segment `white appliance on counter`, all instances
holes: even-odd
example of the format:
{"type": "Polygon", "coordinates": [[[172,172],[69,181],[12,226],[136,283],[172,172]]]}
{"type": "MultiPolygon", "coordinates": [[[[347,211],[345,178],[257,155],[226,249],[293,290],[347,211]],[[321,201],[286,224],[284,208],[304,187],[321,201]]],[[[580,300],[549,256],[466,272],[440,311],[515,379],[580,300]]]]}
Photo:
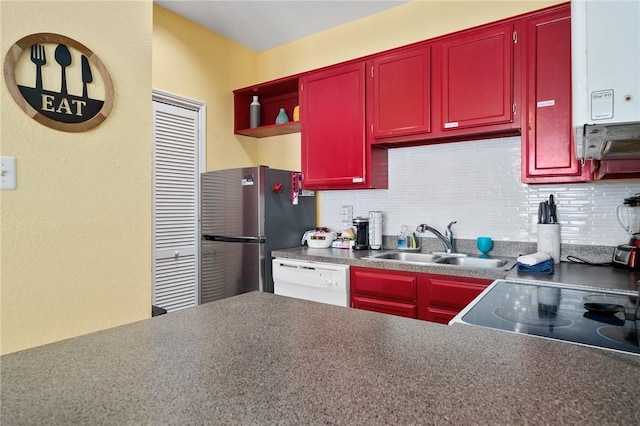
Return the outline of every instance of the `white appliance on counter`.
{"type": "Polygon", "coordinates": [[[577,157],[583,159],[609,160],[616,159],[640,159],[640,0],[571,0],[572,35],[572,92],[573,126],[575,130],[577,157]]]}
{"type": "Polygon", "coordinates": [[[347,265],[294,260],[289,259],[275,258],[272,262],[274,289],[274,294],[295,298],[346,307],[349,307],[349,266],[347,265]]]}

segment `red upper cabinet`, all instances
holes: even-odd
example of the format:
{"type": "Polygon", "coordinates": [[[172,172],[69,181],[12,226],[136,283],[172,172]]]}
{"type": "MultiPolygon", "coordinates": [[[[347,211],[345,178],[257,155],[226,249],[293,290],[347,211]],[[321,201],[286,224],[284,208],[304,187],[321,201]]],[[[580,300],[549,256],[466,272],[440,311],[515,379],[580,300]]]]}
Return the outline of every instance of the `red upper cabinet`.
{"type": "Polygon", "coordinates": [[[441,41],[440,78],[440,101],[441,107],[440,128],[445,132],[466,128],[513,123],[514,111],[514,26],[510,23],[480,29],[462,32],[446,38],[441,41]]]}
{"type": "Polygon", "coordinates": [[[348,189],[386,187],[387,166],[386,159],[386,151],[380,150],[370,151],[365,134],[365,62],[357,62],[337,66],[307,74],[300,78],[300,117],[302,124],[301,143],[303,186],[308,189],[348,189]],[[382,171],[382,177],[371,174],[372,163],[382,171]]]}
{"type": "Polygon", "coordinates": [[[368,72],[368,101],[367,110],[370,120],[373,139],[431,132],[431,45],[420,45],[420,46],[381,55],[374,58],[367,62],[368,72]]]}
{"type": "Polygon", "coordinates": [[[582,166],[576,155],[572,129],[571,110],[571,34],[570,5],[565,5],[550,11],[524,19],[524,27],[526,32],[525,57],[527,61],[525,69],[524,86],[527,112],[523,118],[522,151],[522,181],[528,183],[584,182],[590,180],[590,168],[582,166]]]}

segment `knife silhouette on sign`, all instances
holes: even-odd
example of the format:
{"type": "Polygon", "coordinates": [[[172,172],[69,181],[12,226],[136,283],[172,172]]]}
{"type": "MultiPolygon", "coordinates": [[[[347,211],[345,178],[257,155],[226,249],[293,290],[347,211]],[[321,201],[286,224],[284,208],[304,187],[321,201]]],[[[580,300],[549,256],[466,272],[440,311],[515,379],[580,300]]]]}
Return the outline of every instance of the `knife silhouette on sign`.
{"type": "Polygon", "coordinates": [[[88,98],[87,91],[87,84],[93,81],[90,65],[86,56],[82,54],[81,61],[83,89],[83,93],[82,98],[88,98]]]}

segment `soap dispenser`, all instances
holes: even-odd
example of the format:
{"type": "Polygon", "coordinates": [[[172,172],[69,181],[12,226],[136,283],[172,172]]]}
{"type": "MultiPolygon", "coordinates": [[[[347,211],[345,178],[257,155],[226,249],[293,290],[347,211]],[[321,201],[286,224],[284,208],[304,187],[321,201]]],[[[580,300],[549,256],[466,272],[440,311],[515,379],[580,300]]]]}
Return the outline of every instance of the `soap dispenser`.
{"type": "Polygon", "coordinates": [[[397,248],[400,249],[406,249],[407,247],[407,226],[403,225],[401,228],[399,235],[398,233],[397,242],[397,248]]]}

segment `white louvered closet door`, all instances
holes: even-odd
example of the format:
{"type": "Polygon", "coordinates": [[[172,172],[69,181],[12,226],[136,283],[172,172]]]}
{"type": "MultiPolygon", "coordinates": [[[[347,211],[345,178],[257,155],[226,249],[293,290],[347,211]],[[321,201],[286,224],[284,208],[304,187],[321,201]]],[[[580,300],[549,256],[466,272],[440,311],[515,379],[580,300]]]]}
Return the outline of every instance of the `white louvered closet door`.
{"type": "Polygon", "coordinates": [[[154,101],[153,106],[154,121],[153,130],[154,141],[153,164],[154,175],[153,186],[154,193],[153,220],[153,305],[165,308],[169,312],[193,306],[198,303],[198,193],[199,163],[198,112],[154,101]]]}

